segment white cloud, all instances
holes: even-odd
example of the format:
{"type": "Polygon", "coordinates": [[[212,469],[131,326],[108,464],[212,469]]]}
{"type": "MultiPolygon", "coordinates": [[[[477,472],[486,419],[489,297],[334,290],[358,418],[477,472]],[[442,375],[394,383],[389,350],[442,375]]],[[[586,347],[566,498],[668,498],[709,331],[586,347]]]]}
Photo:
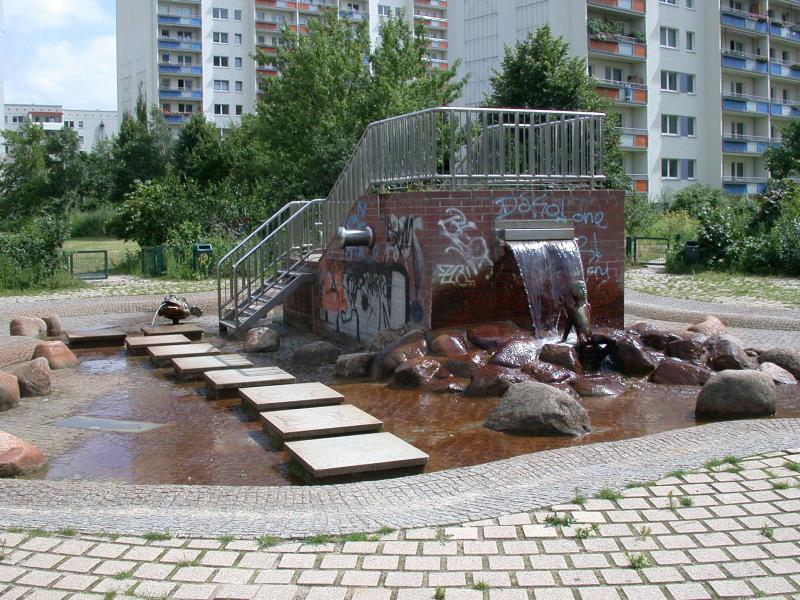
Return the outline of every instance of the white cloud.
{"type": "Polygon", "coordinates": [[[98,0],[5,0],[4,9],[7,33],[21,33],[26,32],[37,33],[44,29],[55,29],[73,27],[83,24],[90,24],[113,27],[113,16],[106,11],[98,0]]]}

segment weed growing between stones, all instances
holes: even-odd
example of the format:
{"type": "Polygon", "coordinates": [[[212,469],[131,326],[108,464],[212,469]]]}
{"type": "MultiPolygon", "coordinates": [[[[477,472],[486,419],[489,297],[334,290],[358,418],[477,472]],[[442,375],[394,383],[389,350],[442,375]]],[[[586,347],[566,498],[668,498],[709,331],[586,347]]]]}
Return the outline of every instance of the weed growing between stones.
{"type": "Polygon", "coordinates": [[[679,500],[680,505],[685,508],[688,508],[693,506],[693,501],[691,497],[681,497],[679,500]]]}
{"type": "Polygon", "coordinates": [[[163,541],[170,540],[173,536],[168,532],[147,532],[142,537],[147,541],[163,541]]]}
{"type": "Polygon", "coordinates": [[[112,578],[116,580],[123,580],[128,579],[132,577],[132,571],[128,570],[129,571],[122,571],[112,575],[112,578]]]}
{"type": "Polygon", "coordinates": [[[434,594],[434,600],[445,600],[446,595],[445,588],[441,587],[437,587],[434,594]]]}
{"type": "Polygon", "coordinates": [[[226,545],[231,542],[235,540],[234,536],[229,534],[225,534],[225,535],[220,536],[216,539],[223,545],[226,545]]]}
{"type": "Polygon", "coordinates": [[[571,501],[574,505],[575,504],[579,505],[583,507],[587,501],[587,497],[581,493],[578,487],[575,487],[575,494],[571,501]]]}
{"type": "Polygon", "coordinates": [[[642,526],[638,531],[639,534],[642,539],[646,538],[648,536],[652,533],[652,531],[651,527],[647,526],[642,526]]]}
{"type": "Polygon", "coordinates": [[[770,527],[766,526],[761,529],[761,534],[765,537],[769,539],[773,539],[774,535],[774,529],[770,527]]]}
{"type": "Polygon", "coordinates": [[[0,539],[0,561],[1,561],[5,560],[6,556],[5,551],[5,539],[0,539]]]}
{"type": "Polygon", "coordinates": [[[264,535],[256,538],[256,542],[259,550],[264,550],[275,546],[281,542],[281,539],[277,537],[268,535],[264,535]]]}
{"type": "Polygon", "coordinates": [[[704,464],[705,468],[712,471],[721,466],[726,464],[729,465],[734,466],[738,465],[741,461],[741,459],[732,455],[727,455],[722,458],[711,459],[704,464]]]}
{"type": "Polygon", "coordinates": [[[545,519],[545,525],[548,527],[567,527],[575,523],[575,518],[571,515],[565,515],[561,517],[554,513],[553,515],[548,515],[545,519]]]}
{"type": "Polygon", "coordinates": [[[687,473],[687,471],[680,469],[672,471],[666,475],[668,476],[666,477],[672,477],[679,478],[685,476],[687,473]]]}
{"type": "Polygon", "coordinates": [[[622,499],[623,495],[619,492],[607,487],[605,487],[600,489],[596,495],[596,498],[605,500],[616,501],[622,499]]]}
{"type": "Polygon", "coordinates": [[[32,538],[37,537],[47,538],[52,537],[52,533],[40,528],[34,528],[28,530],[28,539],[32,538]]]}
{"type": "Polygon", "coordinates": [[[790,488],[790,485],[786,482],[773,482],[772,487],[775,490],[785,490],[790,488]]]}
{"type": "Polygon", "coordinates": [[[648,567],[650,564],[650,562],[646,555],[642,553],[636,554],[631,554],[625,551],[625,555],[629,562],[629,567],[635,570],[639,570],[648,567]]]}
{"type": "Polygon", "coordinates": [[[199,561],[195,559],[191,560],[186,560],[180,561],[177,563],[177,567],[181,568],[186,567],[195,567],[200,565],[199,561]]]}
{"type": "Polygon", "coordinates": [[[337,535],[321,534],[313,536],[300,540],[303,545],[315,545],[334,544],[350,542],[373,542],[380,541],[381,538],[395,532],[395,530],[387,527],[383,527],[374,534],[369,534],[361,532],[350,533],[343,535],[337,535]]]}
{"type": "Polygon", "coordinates": [[[575,537],[578,539],[586,539],[591,535],[591,530],[587,527],[580,527],[575,530],[575,537]]]}
{"type": "Polygon", "coordinates": [[[473,589],[480,591],[485,591],[490,589],[490,585],[487,583],[483,581],[478,581],[473,585],[473,589]]]}
{"type": "Polygon", "coordinates": [[[777,474],[773,471],[770,469],[763,469],[764,473],[770,478],[774,478],[777,477],[777,474]]]}
{"type": "Polygon", "coordinates": [[[451,534],[447,534],[444,528],[438,528],[436,531],[436,541],[441,545],[445,545],[447,541],[451,540],[454,536],[451,534]]]}
{"type": "Polygon", "coordinates": [[[103,600],[114,600],[116,597],[116,591],[111,590],[113,591],[108,591],[104,593],[103,598],[103,600]]]}
{"type": "Polygon", "coordinates": [[[786,461],[785,465],[783,466],[793,472],[800,473],[800,463],[795,462],[791,461],[786,461]]]}

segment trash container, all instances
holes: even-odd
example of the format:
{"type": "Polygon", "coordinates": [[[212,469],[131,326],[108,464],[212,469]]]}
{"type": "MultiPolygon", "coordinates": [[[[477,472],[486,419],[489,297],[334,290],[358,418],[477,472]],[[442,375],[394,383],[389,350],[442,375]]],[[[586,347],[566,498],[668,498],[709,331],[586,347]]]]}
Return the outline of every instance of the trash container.
{"type": "Polygon", "coordinates": [[[701,262],[700,246],[699,242],[695,241],[688,241],[685,243],[684,254],[684,261],[686,265],[695,265],[701,262]]]}
{"type": "Polygon", "coordinates": [[[201,263],[208,263],[210,256],[213,252],[213,245],[209,243],[197,243],[193,245],[193,270],[197,271],[201,263]]]}

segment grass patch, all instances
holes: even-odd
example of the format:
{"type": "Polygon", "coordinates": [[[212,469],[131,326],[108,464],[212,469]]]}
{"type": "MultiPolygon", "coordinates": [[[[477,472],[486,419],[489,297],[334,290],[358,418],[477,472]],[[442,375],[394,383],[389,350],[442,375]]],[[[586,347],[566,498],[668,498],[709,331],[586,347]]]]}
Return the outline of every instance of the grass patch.
{"type": "Polygon", "coordinates": [[[575,487],[575,493],[571,501],[571,503],[578,505],[583,506],[587,503],[587,497],[581,493],[578,487],[575,487]]]}
{"type": "Polygon", "coordinates": [[[186,567],[195,567],[200,565],[199,561],[195,559],[191,560],[186,560],[180,561],[177,563],[177,567],[181,568],[186,567]]]}
{"type": "Polygon", "coordinates": [[[712,459],[708,461],[704,465],[706,469],[710,470],[714,470],[724,465],[729,465],[734,466],[738,465],[741,461],[741,459],[732,455],[727,455],[722,458],[718,458],[712,459]]]}
{"type": "Polygon", "coordinates": [[[798,473],[800,473],[800,463],[795,462],[791,461],[786,461],[784,465],[785,468],[791,471],[798,473]]]}
{"type": "Polygon", "coordinates": [[[103,598],[103,600],[113,600],[117,597],[117,592],[112,590],[104,593],[103,598]]]}
{"type": "Polygon", "coordinates": [[[29,538],[39,537],[43,538],[47,538],[52,537],[53,534],[50,532],[40,528],[32,528],[34,529],[29,529],[27,533],[29,538]]]}
{"type": "Polygon", "coordinates": [[[12,528],[8,528],[6,531],[10,533],[23,533],[25,530],[23,528],[17,527],[10,527],[12,528]]]}
{"type": "Polygon", "coordinates": [[[447,542],[453,538],[453,534],[447,534],[444,528],[437,528],[436,532],[436,536],[435,538],[437,542],[441,545],[445,545],[447,542]]]}
{"type": "Polygon", "coordinates": [[[737,474],[742,472],[744,469],[742,466],[738,465],[733,465],[724,470],[726,471],[724,472],[737,474]]]}
{"type": "MultiPolygon", "coordinates": [[[[361,532],[357,532],[341,535],[320,534],[303,539],[301,543],[308,545],[338,544],[349,542],[377,542],[383,537],[393,533],[397,530],[387,527],[383,527],[376,532],[371,534],[361,532]]],[[[452,536],[444,534],[444,530],[440,528],[437,532],[436,540],[442,542],[452,538],[452,536]]]]}
{"type": "Polygon", "coordinates": [[[265,535],[257,538],[256,541],[259,550],[264,550],[275,546],[282,542],[282,539],[275,536],[265,535]]]}
{"type": "Polygon", "coordinates": [[[761,529],[761,534],[765,537],[769,539],[773,539],[774,535],[774,529],[770,527],[766,526],[761,529]]]}
{"type": "Polygon", "coordinates": [[[636,554],[632,554],[625,551],[625,555],[629,562],[629,567],[635,570],[639,570],[647,567],[650,565],[650,561],[646,555],[642,553],[636,554]]]}
{"type": "Polygon", "coordinates": [[[643,526],[639,528],[638,532],[641,538],[645,538],[651,535],[652,531],[651,527],[647,526],[643,526]]]}
{"type": "Polygon", "coordinates": [[[173,536],[168,532],[154,532],[156,531],[146,533],[142,536],[144,540],[151,542],[156,541],[163,541],[170,540],[173,536]]]}
{"type": "Polygon", "coordinates": [[[478,581],[473,584],[473,589],[480,591],[484,591],[489,590],[491,586],[487,583],[483,581],[478,581]]]}
{"type": "Polygon", "coordinates": [[[591,530],[587,527],[580,527],[575,529],[575,537],[578,539],[587,539],[591,534],[591,530]]]}
{"type": "Polygon", "coordinates": [[[596,495],[596,498],[605,500],[616,501],[621,499],[624,497],[622,493],[607,487],[603,487],[605,488],[600,489],[596,495]]]}
{"type": "Polygon", "coordinates": [[[62,529],[58,529],[56,533],[61,536],[68,537],[74,537],[77,533],[75,529],[71,528],[60,528],[62,529]]]}
{"type": "Polygon", "coordinates": [[[112,575],[112,578],[116,580],[123,580],[130,579],[132,576],[132,571],[128,570],[129,571],[122,571],[112,575]]]}
{"type": "Polygon", "coordinates": [[[445,600],[446,596],[445,588],[441,587],[437,587],[434,594],[434,600],[445,600]]]}
{"type": "Polygon", "coordinates": [[[785,490],[790,488],[790,485],[786,482],[773,482],[771,487],[775,490],[785,490]]]}
{"type": "Polygon", "coordinates": [[[224,534],[226,535],[219,536],[217,539],[221,544],[226,545],[231,542],[235,540],[235,536],[228,534],[224,534]]]}
{"type": "Polygon", "coordinates": [[[684,476],[688,474],[688,472],[684,470],[680,469],[669,472],[666,477],[672,477],[679,478],[684,476]]]}
{"type": "Polygon", "coordinates": [[[571,515],[565,515],[561,517],[554,513],[555,514],[549,515],[545,519],[545,525],[548,527],[566,527],[570,526],[575,523],[575,518],[571,515]]]}
{"type": "Polygon", "coordinates": [[[688,508],[693,506],[693,501],[691,497],[681,497],[679,500],[680,505],[685,508],[688,508]]]}

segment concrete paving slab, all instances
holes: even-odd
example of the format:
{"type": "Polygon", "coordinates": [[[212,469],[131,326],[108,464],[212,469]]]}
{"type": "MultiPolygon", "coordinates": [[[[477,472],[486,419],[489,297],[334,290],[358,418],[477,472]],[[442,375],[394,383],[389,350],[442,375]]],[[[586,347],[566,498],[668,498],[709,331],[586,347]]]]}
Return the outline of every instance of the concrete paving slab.
{"type": "Polygon", "coordinates": [[[126,337],[126,333],[120,329],[112,328],[106,329],[88,329],[68,331],[66,334],[69,345],[98,345],[106,345],[110,346],[122,344],[126,337]]]}
{"type": "Polygon", "coordinates": [[[259,413],[269,411],[341,404],[344,399],[344,395],[329,387],[319,382],[257,387],[240,389],[239,394],[242,399],[242,406],[247,414],[254,419],[259,419],[259,413]]]}
{"type": "Polygon", "coordinates": [[[201,327],[193,324],[180,324],[176,325],[166,325],[144,326],[140,329],[145,336],[156,336],[181,334],[187,337],[191,340],[196,341],[201,339],[204,331],[201,327]]]}
{"type": "Polygon", "coordinates": [[[329,436],[377,431],[382,427],[383,422],[355,406],[347,404],[342,405],[315,407],[267,412],[260,413],[265,432],[280,440],[293,440],[329,436]]]}
{"type": "Polygon", "coordinates": [[[203,375],[208,385],[209,391],[213,397],[218,397],[222,391],[236,390],[240,388],[288,384],[295,383],[296,378],[278,367],[259,367],[261,368],[229,369],[208,372],[203,375]]]}
{"type": "Polygon", "coordinates": [[[196,377],[201,377],[204,372],[235,368],[246,368],[253,367],[253,363],[243,356],[236,354],[221,354],[217,355],[195,356],[174,358],[170,361],[179,379],[188,379],[196,377]]]}
{"type": "Polygon", "coordinates": [[[341,475],[422,466],[427,463],[429,456],[401,439],[388,432],[381,432],[346,436],[287,442],[285,446],[290,456],[295,459],[313,475],[319,478],[341,475]]]}
{"type": "Polygon", "coordinates": [[[197,344],[185,344],[161,346],[148,347],[147,351],[152,362],[157,366],[161,366],[168,363],[174,358],[193,356],[212,355],[221,354],[221,351],[211,344],[205,343],[197,344]]]}
{"type": "Polygon", "coordinates": [[[147,348],[153,346],[188,344],[192,341],[184,335],[177,334],[172,335],[152,336],[128,336],[125,341],[126,350],[130,353],[145,353],[147,348]]]}

